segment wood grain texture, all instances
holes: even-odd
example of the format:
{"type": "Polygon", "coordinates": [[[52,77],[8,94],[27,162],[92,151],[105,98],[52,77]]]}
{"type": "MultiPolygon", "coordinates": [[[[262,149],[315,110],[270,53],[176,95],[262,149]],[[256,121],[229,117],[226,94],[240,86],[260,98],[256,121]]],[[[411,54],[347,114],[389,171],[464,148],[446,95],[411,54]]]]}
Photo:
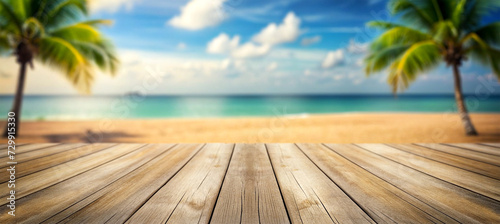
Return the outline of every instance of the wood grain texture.
{"type": "Polygon", "coordinates": [[[320,170],[293,144],[270,144],[267,145],[270,158],[290,216],[292,223],[376,223],[334,183],[320,170]]]}
{"type": "Polygon", "coordinates": [[[447,223],[456,223],[458,222],[436,209],[422,202],[398,188],[372,174],[331,150],[320,144],[298,144],[299,148],[328,176],[354,200],[359,205],[378,223],[436,223],[440,222],[447,223]]]}
{"type": "MultiPolygon", "coordinates": [[[[86,144],[72,149],[76,145],[58,144],[43,145],[31,144],[19,146],[22,163],[16,164],[16,218],[7,215],[7,200],[1,200],[0,223],[234,223],[458,223],[500,223],[499,176],[499,156],[493,155],[497,147],[488,143],[451,145],[441,144],[252,144],[115,144],[86,144]]],[[[9,191],[5,182],[0,187],[0,196],[7,198],[9,191]]],[[[7,180],[7,173],[0,172],[0,180],[7,180]]]]}
{"type": "Polygon", "coordinates": [[[99,223],[105,220],[110,223],[123,223],[130,217],[151,197],[175,175],[203,146],[199,144],[185,144],[177,146],[143,166],[135,170],[107,187],[108,191],[100,197],[92,197],[84,201],[85,206],[63,220],[59,223],[99,223]]]}
{"type": "Polygon", "coordinates": [[[453,155],[461,156],[462,157],[467,158],[486,163],[493,165],[500,166],[500,156],[496,156],[475,151],[446,145],[441,144],[419,143],[420,144],[416,144],[416,145],[425,147],[430,149],[439,151],[447,153],[453,155]]]}
{"type": "MultiPolygon", "coordinates": [[[[163,153],[167,152],[173,146],[170,144],[155,144],[141,147],[138,144],[133,147],[140,147],[131,153],[96,168],[88,172],[83,173],[20,199],[17,204],[18,208],[16,212],[16,221],[23,223],[39,223],[45,220],[48,223],[55,223],[67,217],[80,209],[89,198],[95,197],[99,197],[105,194],[107,190],[114,190],[105,187],[145,164],[163,153]]],[[[0,223],[6,223],[10,218],[6,213],[7,207],[2,206],[0,210],[0,223]]]]}
{"type": "Polygon", "coordinates": [[[458,221],[464,223],[495,223],[500,221],[500,205],[497,201],[441,180],[396,162],[390,160],[367,150],[354,145],[326,144],[329,148],[366,170],[414,197],[423,202],[437,209],[458,221]]]}
{"type": "MultiPolygon", "coordinates": [[[[42,149],[59,145],[58,143],[42,143],[38,144],[25,144],[17,145],[16,143],[15,149],[16,155],[36,150],[42,149]]],[[[3,152],[0,156],[0,158],[8,157],[7,153],[3,154],[3,152]]]]}
{"type": "Polygon", "coordinates": [[[390,146],[412,154],[421,156],[427,159],[434,160],[434,161],[449,165],[454,167],[472,172],[499,180],[500,180],[500,167],[470,159],[449,154],[414,145],[406,144],[388,144],[390,146]]]}
{"type": "Polygon", "coordinates": [[[486,145],[469,143],[457,143],[455,144],[447,144],[445,145],[450,145],[452,146],[470,150],[479,152],[491,155],[500,156],[500,148],[495,147],[486,145]]]}
{"type": "Polygon", "coordinates": [[[428,174],[440,179],[457,185],[478,193],[487,196],[496,200],[500,200],[500,181],[475,173],[439,162],[409,153],[386,145],[378,144],[358,144],[363,148],[377,154],[400,163],[404,165],[428,174]]]}
{"type": "MultiPolygon", "coordinates": [[[[17,198],[21,198],[62,181],[94,168],[107,162],[111,161],[138,149],[142,145],[138,144],[127,144],[109,148],[108,149],[61,164],[20,178],[16,180],[16,186],[17,198]]],[[[7,197],[9,191],[7,184],[1,184],[0,189],[1,197],[7,197]]],[[[5,200],[0,202],[4,206],[7,202],[7,200],[5,200]]]]}
{"type": "Polygon", "coordinates": [[[500,148],[500,143],[482,143],[480,144],[485,145],[493,147],[500,148]]]}
{"type": "MultiPolygon", "coordinates": [[[[102,144],[89,144],[67,150],[63,152],[37,158],[27,161],[25,161],[17,165],[18,169],[16,172],[16,178],[18,178],[40,171],[63,163],[85,156],[105,149],[113,146],[117,144],[102,144]]],[[[5,172],[0,172],[0,184],[9,180],[9,173],[5,172]]],[[[24,154],[29,154],[28,152],[24,154]]]]}
{"type": "Polygon", "coordinates": [[[264,144],[237,144],[232,157],[231,162],[219,195],[211,221],[213,223],[289,223],[289,221],[283,200],[264,144]]]}
{"type": "Polygon", "coordinates": [[[208,223],[224,177],[234,148],[234,144],[208,144],[184,167],[170,180],[163,186],[148,200],[144,204],[126,223],[208,223]]]}
{"type": "MultiPolygon", "coordinates": [[[[15,161],[19,164],[19,163],[23,163],[28,161],[46,156],[48,156],[59,153],[69,150],[78,148],[79,147],[86,146],[86,144],[78,143],[74,143],[72,144],[68,144],[56,145],[49,147],[43,148],[39,150],[35,150],[23,153],[18,153],[16,149],[15,161]]],[[[0,168],[7,167],[7,162],[12,161],[7,157],[2,157],[4,158],[0,158],[0,168]]]]}

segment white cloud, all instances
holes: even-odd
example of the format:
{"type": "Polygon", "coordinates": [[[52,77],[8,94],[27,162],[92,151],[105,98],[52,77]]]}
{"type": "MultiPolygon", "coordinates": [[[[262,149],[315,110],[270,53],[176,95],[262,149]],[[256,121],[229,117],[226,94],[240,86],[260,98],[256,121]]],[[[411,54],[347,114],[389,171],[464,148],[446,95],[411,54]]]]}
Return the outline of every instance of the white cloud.
{"type": "Polygon", "coordinates": [[[113,13],[116,12],[122,8],[124,8],[129,11],[133,9],[134,3],[138,1],[136,0],[90,0],[92,1],[88,1],[88,4],[91,12],[97,12],[104,11],[109,13],[113,13]]]}
{"type": "Polygon", "coordinates": [[[278,68],[278,64],[277,62],[273,62],[271,63],[266,67],[266,71],[270,72],[276,70],[278,68]]]}
{"type": "Polygon", "coordinates": [[[223,33],[221,33],[207,44],[207,49],[205,50],[209,53],[214,54],[228,54],[230,53],[238,47],[240,38],[238,35],[235,36],[231,39],[227,34],[223,33]]]}
{"type": "Polygon", "coordinates": [[[187,48],[187,46],[184,42],[180,42],[179,44],[178,42],[177,49],[179,50],[183,50],[187,48]]]}
{"type": "Polygon", "coordinates": [[[319,36],[316,36],[308,38],[303,38],[301,41],[301,45],[306,46],[311,45],[317,43],[321,41],[321,36],[317,35],[319,36]]]}
{"type": "Polygon", "coordinates": [[[254,36],[253,41],[255,42],[250,41],[240,45],[240,37],[237,35],[232,38],[223,32],[209,42],[206,49],[207,53],[216,54],[225,54],[235,58],[252,58],[265,56],[269,53],[273,45],[293,41],[296,39],[299,34],[299,30],[300,20],[293,12],[289,12],[282,22],[284,23],[277,26],[274,23],[269,25],[258,34],[254,36]]]}
{"type": "Polygon", "coordinates": [[[181,14],[173,18],[167,22],[170,25],[178,28],[190,30],[197,30],[217,25],[223,21],[227,16],[223,10],[223,5],[226,0],[190,0],[185,6],[181,7],[181,14]]]}
{"type": "Polygon", "coordinates": [[[343,63],[345,59],[344,51],[342,49],[338,49],[340,50],[332,51],[328,52],[327,56],[325,58],[322,63],[322,68],[330,68],[343,63]]]}
{"type": "Polygon", "coordinates": [[[232,57],[239,58],[250,58],[261,57],[265,55],[270,51],[271,47],[270,45],[261,45],[259,46],[253,43],[249,42],[235,49],[231,54],[232,57]]]}
{"type": "Polygon", "coordinates": [[[289,12],[284,19],[282,24],[278,25],[274,23],[269,24],[268,26],[261,30],[258,34],[253,37],[253,41],[257,42],[257,43],[273,45],[295,41],[298,36],[299,36],[300,32],[299,26],[301,21],[293,12],[289,12]]]}
{"type": "Polygon", "coordinates": [[[369,43],[359,43],[354,40],[355,39],[350,39],[349,46],[348,44],[347,48],[346,48],[349,53],[356,54],[362,54],[367,52],[368,51],[369,43]]]}
{"type": "Polygon", "coordinates": [[[225,54],[231,56],[235,58],[251,58],[260,57],[266,55],[271,49],[270,45],[258,45],[251,42],[248,42],[242,45],[239,45],[240,37],[237,35],[232,38],[225,33],[221,33],[207,44],[206,52],[213,54],[225,54]]]}

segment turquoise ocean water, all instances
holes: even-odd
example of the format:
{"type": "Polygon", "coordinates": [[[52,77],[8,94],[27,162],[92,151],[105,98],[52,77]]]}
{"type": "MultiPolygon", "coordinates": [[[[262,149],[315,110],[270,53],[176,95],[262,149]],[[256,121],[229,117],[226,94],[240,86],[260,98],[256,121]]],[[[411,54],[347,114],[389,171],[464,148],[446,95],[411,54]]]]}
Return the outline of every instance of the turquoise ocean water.
{"type": "MultiPolygon", "coordinates": [[[[303,116],[309,114],[367,112],[450,112],[455,111],[455,103],[453,95],[401,95],[396,98],[391,95],[320,95],[298,96],[145,96],[132,95],[118,96],[31,96],[25,96],[22,111],[23,118],[27,120],[80,120],[109,118],[114,119],[154,118],[195,118],[218,117],[265,116],[303,116]]],[[[475,112],[500,113],[500,96],[472,96],[467,96],[467,101],[470,111],[475,112]]],[[[0,96],[0,113],[6,115],[11,107],[13,96],[0,96]]]]}

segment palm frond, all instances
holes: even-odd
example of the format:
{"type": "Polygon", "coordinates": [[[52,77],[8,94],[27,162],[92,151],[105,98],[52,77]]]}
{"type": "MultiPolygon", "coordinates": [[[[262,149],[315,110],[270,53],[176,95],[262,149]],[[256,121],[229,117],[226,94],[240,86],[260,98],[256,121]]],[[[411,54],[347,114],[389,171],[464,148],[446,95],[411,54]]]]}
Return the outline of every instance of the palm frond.
{"type": "Polygon", "coordinates": [[[448,20],[444,20],[444,21],[437,22],[434,26],[433,31],[434,40],[435,40],[441,43],[450,40],[454,40],[458,39],[459,33],[457,29],[454,25],[452,21],[448,20]]]}
{"type": "Polygon", "coordinates": [[[11,47],[7,36],[6,33],[2,33],[0,30],[0,55],[7,54],[8,52],[9,54],[12,49],[11,47]]]}
{"type": "Polygon", "coordinates": [[[367,75],[377,72],[381,71],[387,67],[394,61],[402,55],[411,45],[395,45],[397,46],[392,46],[384,49],[380,51],[373,52],[365,59],[365,63],[366,65],[365,70],[367,75]]]}
{"type": "Polygon", "coordinates": [[[407,27],[403,26],[399,26],[390,29],[385,32],[376,39],[371,43],[370,47],[372,51],[376,51],[380,50],[396,45],[406,45],[415,43],[427,40],[433,40],[432,36],[414,29],[407,27]]]}
{"type": "MultiPolygon", "coordinates": [[[[7,21],[11,21],[14,28],[14,29],[10,30],[14,32],[20,33],[22,29],[22,22],[21,18],[19,18],[9,4],[7,4],[4,0],[0,0],[0,13],[7,21]]],[[[4,27],[7,29],[10,27],[4,27]]]]}
{"type": "Polygon", "coordinates": [[[392,28],[404,26],[404,25],[394,23],[383,21],[371,21],[367,23],[366,26],[370,28],[374,28],[384,30],[392,29],[392,28]]]}
{"type": "Polygon", "coordinates": [[[490,67],[495,75],[500,78],[500,60],[497,59],[500,58],[500,50],[490,45],[473,32],[469,35],[472,42],[471,46],[466,50],[470,55],[474,61],[484,65],[490,67]]]}
{"type": "Polygon", "coordinates": [[[474,31],[483,41],[491,45],[496,46],[500,46],[500,22],[494,22],[490,24],[482,27],[474,31]]]}
{"type": "Polygon", "coordinates": [[[8,0],[7,2],[11,7],[13,12],[20,21],[22,21],[29,17],[29,1],[27,0],[8,0]]]}
{"type": "Polygon", "coordinates": [[[63,0],[59,1],[47,10],[45,14],[44,24],[49,28],[55,28],[76,22],[87,14],[88,12],[86,0],[63,0]]]}
{"type": "Polygon", "coordinates": [[[403,90],[407,87],[409,83],[415,80],[418,74],[429,70],[433,68],[438,65],[441,59],[440,48],[434,41],[427,40],[414,44],[409,48],[405,51],[403,55],[393,63],[390,69],[389,82],[393,87],[393,91],[397,91],[398,89],[403,90]]]}
{"type": "Polygon", "coordinates": [[[418,2],[407,0],[392,0],[389,4],[389,8],[392,14],[401,16],[402,20],[406,22],[409,22],[416,25],[417,27],[430,29],[435,21],[430,15],[429,9],[422,4],[418,5],[418,2]]]}
{"type": "Polygon", "coordinates": [[[500,7],[500,1],[490,0],[468,0],[465,4],[463,12],[461,16],[461,22],[459,28],[467,31],[471,31],[477,29],[481,24],[481,20],[483,16],[487,15],[492,12],[497,11],[500,7]]]}
{"type": "Polygon", "coordinates": [[[106,72],[108,72],[112,75],[116,74],[119,63],[112,46],[106,39],[97,43],[81,42],[72,42],[73,46],[90,62],[96,65],[100,69],[106,72]]]}
{"type": "Polygon", "coordinates": [[[90,63],[88,61],[71,43],[58,37],[42,37],[40,47],[40,52],[38,56],[38,59],[47,64],[63,71],[69,81],[80,91],[86,93],[90,93],[90,87],[93,81],[93,74],[90,63]]]}
{"type": "Polygon", "coordinates": [[[457,0],[456,3],[454,11],[453,9],[451,20],[455,26],[455,27],[460,28],[462,22],[464,12],[466,9],[466,4],[468,0],[457,0]]]}
{"type": "Polygon", "coordinates": [[[50,35],[56,37],[70,41],[75,41],[95,43],[102,39],[100,32],[94,27],[85,23],[77,23],[72,25],[71,25],[54,30],[50,32],[50,35]]]}

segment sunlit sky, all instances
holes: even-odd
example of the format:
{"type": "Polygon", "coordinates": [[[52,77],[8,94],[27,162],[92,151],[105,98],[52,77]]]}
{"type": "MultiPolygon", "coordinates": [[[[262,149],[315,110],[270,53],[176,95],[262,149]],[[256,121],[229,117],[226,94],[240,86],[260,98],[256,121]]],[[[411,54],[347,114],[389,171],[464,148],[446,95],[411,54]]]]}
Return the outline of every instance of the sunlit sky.
{"type": "MultiPolygon", "coordinates": [[[[328,94],[345,93],[352,94],[375,93],[391,93],[384,73],[366,77],[363,68],[363,59],[366,55],[367,45],[378,33],[365,27],[366,22],[373,20],[387,20],[391,17],[386,9],[387,2],[380,0],[309,0],[305,1],[259,0],[109,0],[91,2],[92,17],[114,20],[114,25],[101,29],[116,45],[122,65],[119,74],[113,78],[99,73],[93,88],[93,94],[120,94],[144,90],[149,94],[328,94]]],[[[34,70],[29,70],[25,93],[30,94],[77,94],[76,90],[58,72],[37,63],[34,70]]],[[[442,66],[432,72],[423,75],[408,89],[407,93],[453,93],[453,82],[451,70],[442,66]]],[[[500,94],[500,87],[489,69],[467,61],[462,67],[466,93],[472,93],[484,83],[500,94]]],[[[0,58],[0,94],[13,94],[18,66],[12,58],[0,58]]],[[[483,22],[499,21],[500,16],[488,16],[483,22]]]]}

